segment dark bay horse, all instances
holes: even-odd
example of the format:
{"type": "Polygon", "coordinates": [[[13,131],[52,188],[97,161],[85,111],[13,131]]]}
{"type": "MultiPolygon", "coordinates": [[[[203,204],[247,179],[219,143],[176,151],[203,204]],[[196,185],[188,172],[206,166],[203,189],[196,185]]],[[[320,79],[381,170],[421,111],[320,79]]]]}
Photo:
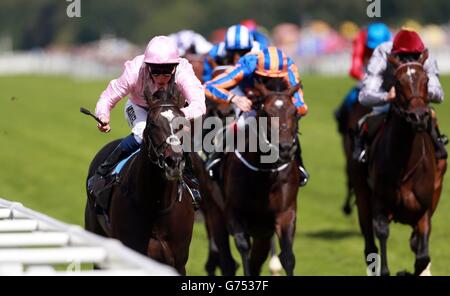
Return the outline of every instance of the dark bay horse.
{"type": "MultiPolygon", "coordinates": [[[[221,184],[224,198],[225,216],[229,232],[234,236],[236,245],[241,255],[245,275],[259,275],[263,264],[267,258],[271,247],[272,236],[276,233],[279,239],[281,248],[280,259],[282,265],[288,275],[293,275],[295,264],[295,257],[292,249],[296,227],[297,197],[299,178],[298,164],[295,158],[297,143],[298,119],[296,115],[296,109],[291,100],[292,95],[299,89],[300,85],[288,89],[284,83],[273,91],[267,90],[263,84],[256,85],[262,102],[257,108],[256,123],[260,117],[266,117],[270,119],[269,129],[279,129],[279,142],[270,144],[274,145],[279,144],[279,157],[277,163],[262,163],[260,158],[262,154],[260,150],[256,152],[240,151],[236,150],[226,154],[222,164],[223,179],[221,184]],[[279,118],[279,123],[271,122],[274,117],[279,118]]],[[[271,141],[265,136],[266,144],[271,141]]]]}
{"type": "Polygon", "coordinates": [[[358,121],[366,114],[370,112],[371,108],[361,105],[358,100],[353,106],[348,116],[342,131],[342,141],[344,152],[345,157],[345,161],[346,182],[347,192],[345,200],[343,207],[343,212],[347,215],[351,214],[352,210],[352,206],[354,194],[354,191],[352,179],[355,179],[354,174],[358,174],[358,172],[352,172],[353,165],[352,167],[353,158],[354,142],[355,133],[357,133],[357,129],[358,121]]]}
{"type": "MultiPolygon", "coordinates": [[[[435,150],[431,137],[427,131],[430,127],[431,121],[431,109],[428,104],[428,78],[423,65],[428,56],[426,51],[417,62],[401,63],[398,58],[390,55],[389,60],[394,70],[395,86],[397,97],[393,102],[387,120],[375,138],[369,150],[368,177],[369,182],[364,184],[363,176],[355,187],[361,229],[365,239],[365,255],[378,252],[374,239],[374,234],[379,240],[381,251],[381,275],[390,275],[387,260],[387,241],[389,234],[389,224],[392,220],[412,226],[413,230],[410,240],[410,246],[416,257],[414,275],[430,274],[429,240],[431,228],[431,218],[437,206],[441,194],[443,177],[447,165],[445,160],[436,161],[435,150]]],[[[364,170],[360,168],[361,176],[365,175],[364,170]]]]}
{"type": "MultiPolygon", "coordinates": [[[[180,141],[174,134],[177,130],[171,126],[171,118],[179,116],[184,116],[180,109],[182,105],[177,97],[166,91],[158,91],[149,102],[147,122],[140,151],[128,162],[117,176],[117,181],[112,188],[112,195],[108,214],[109,222],[105,223],[103,216],[97,213],[93,196],[88,195],[85,214],[85,229],[104,236],[116,238],[129,247],[156,260],[175,267],[180,274],[186,274],[185,266],[188,256],[194,221],[194,212],[189,195],[180,183],[185,161],[180,141]]],[[[108,144],[99,151],[90,165],[88,179],[94,172],[96,168],[118,144],[118,140],[108,144]]]]}
{"type": "MultiPolygon", "coordinates": [[[[220,268],[222,275],[229,276],[235,275],[238,265],[233,258],[231,252],[229,238],[229,234],[225,220],[224,205],[224,198],[218,180],[210,177],[208,172],[203,165],[196,170],[200,185],[200,189],[202,197],[201,210],[204,218],[206,230],[208,237],[208,256],[205,268],[208,275],[214,276],[217,268],[220,268]]],[[[209,117],[216,117],[220,119],[225,123],[225,117],[234,116],[232,105],[220,104],[207,99],[206,105],[207,111],[202,120],[209,117]]],[[[215,60],[209,57],[209,61],[214,67],[213,78],[223,73],[231,65],[218,65],[215,60]]],[[[204,136],[212,130],[203,130],[204,136]]],[[[202,156],[205,161],[206,156],[203,152],[202,156]]]]}

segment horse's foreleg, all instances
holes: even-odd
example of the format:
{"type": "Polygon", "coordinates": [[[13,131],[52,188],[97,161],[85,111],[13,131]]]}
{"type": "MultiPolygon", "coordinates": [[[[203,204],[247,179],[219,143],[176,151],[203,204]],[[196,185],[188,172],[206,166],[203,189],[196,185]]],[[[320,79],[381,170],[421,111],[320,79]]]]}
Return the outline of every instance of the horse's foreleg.
{"type": "Polygon", "coordinates": [[[440,198],[442,190],[443,179],[447,168],[447,160],[445,159],[439,159],[437,163],[435,176],[434,191],[433,199],[432,204],[432,209],[430,217],[431,220],[431,217],[436,208],[440,198]]]}
{"type": "Polygon", "coordinates": [[[350,215],[352,212],[352,204],[353,198],[352,200],[353,194],[353,189],[351,186],[350,181],[347,181],[347,195],[343,206],[342,209],[345,215],[350,215]]]}
{"type": "Polygon", "coordinates": [[[208,228],[209,242],[209,250],[208,259],[205,268],[209,276],[214,276],[215,274],[216,267],[219,266],[224,276],[234,276],[236,272],[237,268],[237,264],[234,260],[231,253],[229,241],[229,235],[227,230],[223,222],[218,222],[209,229],[208,228]]]}
{"type": "Polygon", "coordinates": [[[261,238],[255,238],[252,243],[251,253],[250,258],[250,267],[251,275],[255,276],[256,275],[260,275],[261,271],[261,268],[265,260],[267,259],[271,245],[271,236],[267,237],[261,238]]]}
{"type": "Polygon", "coordinates": [[[353,162],[351,167],[352,171],[351,177],[353,181],[355,195],[358,214],[358,219],[360,228],[362,233],[364,237],[365,244],[364,253],[364,258],[365,262],[369,265],[370,263],[367,257],[372,254],[378,254],[378,248],[376,247],[374,234],[373,221],[373,216],[370,198],[372,194],[366,178],[365,168],[359,163],[353,162]]]}
{"type": "Polygon", "coordinates": [[[345,201],[343,206],[342,209],[345,215],[350,215],[352,212],[353,207],[352,205],[352,201],[353,201],[352,197],[354,197],[354,189],[352,181],[352,150],[351,137],[353,137],[349,134],[347,133],[343,135],[343,145],[346,158],[347,159],[346,164],[345,173],[346,171],[346,181],[347,193],[345,201]]]}
{"type": "Polygon", "coordinates": [[[229,234],[225,224],[225,219],[220,211],[215,211],[211,212],[212,208],[205,212],[205,223],[208,235],[209,245],[209,251],[207,263],[205,264],[205,268],[209,276],[214,276],[216,268],[219,266],[222,272],[222,275],[229,276],[235,275],[237,267],[237,264],[234,260],[231,253],[229,239],[229,234]]]}
{"type": "Polygon", "coordinates": [[[244,270],[244,275],[251,276],[250,269],[249,260],[249,256],[251,245],[250,238],[247,232],[245,231],[243,226],[234,215],[228,216],[230,234],[231,232],[233,235],[236,246],[241,256],[244,270]]]}
{"type": "Polygon", "coordinates": [[[379,213],[374,217],[373,224],[374,228],[376,237],[379,239],[381,252],[381,270],[380,275],[384,276],[388,276],[390,274],[388,266],[387,257],[387,241],[389,234],[389,221],[386,215],[379,213]]]}
{"type": "Polygon", "coordinates": [[[372,212],[370,203],[368,197],[369,192],[366,192],[365,195],[361,195],[361,193],[357,194],[356,203],[357,205],[359,225],[364,238],[365,244],[364,253],[366,264],[370,263],[368,260],[368,256],[372,254],[378,254],[378,249],[375,244],[374,231],[372,217],[372,212]]]}
{"type": "Polygon", "coordinates": [[[410,240],[411,249],[415,252],[416,256],[415,265],[415,275],[431,275],[429,268],[430,261],[429,252],[429,238],[431,230],[431,221],[430,217],[429,212],[426,212],[419,221],[415,228],[410,240]]]}
{"type": "Polygon", "coordinates": [[[251,246],[250,239],[250,238],[247,233],[242,232],[244,231],[234,232],[234,237],[236,246],[241,256],[243,264],[244,271],[244,275],[249,276],[251,275],[249,260],[249,255],[251,246]]]}
{"type": "Polygon", "coordinates": [[[295,210],[288,210],[280,215],[277,219],[277,223],[278,225],[277,230],[280,241],[281,252],[279,257],[282,265],[286,272],[287,276],[292,276],[294,272],[295,264],[295,256],[292,249],[295,234],[296,212],[295,210]]]}
{"type": "Polygon", "coordinates": [[[205,218],[205,226],[208,237],[208,257],[207,261],[205,265],[205,269],[207,273],[208,276],[215,276],[215,271],[217,266],[219,266],[219,252],[217,244],[215,241],[215,237],[216,235],[214,231],[213,230],[213,226],[212,224],[210,215],[208,215],[206,211],[202,211],[205,218]]]}

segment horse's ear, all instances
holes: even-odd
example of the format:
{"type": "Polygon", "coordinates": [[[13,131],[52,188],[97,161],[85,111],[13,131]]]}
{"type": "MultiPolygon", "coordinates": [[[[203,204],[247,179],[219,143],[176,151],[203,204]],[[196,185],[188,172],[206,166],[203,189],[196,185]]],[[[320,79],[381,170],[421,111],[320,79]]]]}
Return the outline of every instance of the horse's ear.
{"type": "Polygon", "coordinates": [[[267,95],[269,92],[265,85],[262,83],[256,80],[255,81],[255,88],[259,93],[262,97],[268,96],[267,95]]]}
{"type": "Polygon", "coordinates": [[[423,65],[427,59],[428,59],[429,55],[428,49],[426,49],[420,56],[418,62],[423,65]]]}
{"type": "Polygon", "coordinates": [[[388,61],[396,70],[401,64],[401,63],[400,59],[396,56],[392,54],[391,53],[388,57],[388,61]]]}
{"type": "Polygon", "coordinates": [[[299,82],[299,83],[289,89],[289,96],[292,97],[302,86],[301,82],[299,82]]]}

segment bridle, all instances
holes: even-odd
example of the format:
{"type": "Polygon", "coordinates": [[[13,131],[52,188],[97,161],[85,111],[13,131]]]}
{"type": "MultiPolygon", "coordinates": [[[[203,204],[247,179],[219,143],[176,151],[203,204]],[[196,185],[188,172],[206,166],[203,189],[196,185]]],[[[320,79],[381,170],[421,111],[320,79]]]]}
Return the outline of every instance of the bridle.
{"type": "MultiPolygon", "coordinates": [[[[166,138],[167,139],[158,145],[155,145],[152,140],[150,136],[147,137],[148,142],[147,145],[147,154],[151,162],[159,167],[163,169],[165,165],[165,159],[164,152],[167,147],[171,145],[178,145],[182,143],[180,141],[175,135],[171,135],[166,138]]],[[[178,108],[177,104],[166,103],[164,104],[158,104],[149,108],[148,111],[149,112],[154,109],[158,108],[167,107],[174,107],[178,108]]],[[[150,129],[151,128],[158,127],[154,122],[150,121],[147,123],[151,125],[150,129]]]]}
{"type": "MultiPolygon", "coordinates": [[[[292,160],[294,159],[295,155],[292,156],[289,160],[274,168],[264,168],[258,167],[249,163],[241,153],[235,148],[234,152],[237,158],[249,169],[256,172],[269,172],[273,173],[282,171],[287,168],[292,160]]],[[[269,115],[263,110],[264,108],[265,102],[269,96],[273,96],[275,95],[282,96],[286,96],[286,93],[282,92],[269,92],[271,93],[261,96],[254,96],[253,102],[257,104],[254,109],[257,111],[258,118],[264,115],[269,115]]],[[[270,142],[265,131],[260,128],[260,136],[258,133],[251,124],[249,130],[250,130],[258,136],[256,137],[262,136],[264,141],[267,146],[279,152],[279,148],[275,145],[270,142]]],[[[294,134],[293,145],[292,149],[297,148],[297,143],[294,134]]],[[[280,126],[280,130],[284,127],[280,126]]]]}
{"type": "MultiPolygon", "coordinates": [[[[417,123],[414,121],[416,118],[415,114],[411,112],[407,111],[402,108],[399,107],[398,104],[393,103],[391,107],[392,111],[394,112],[402,118],[409,124],[415,125],[413,124],[417,123]]],[[[424,70],[422,64],[418,62],[409,62],[399,65],[394,73],[394,76],[397,81],[399,81],[398,77],[398,72],[405,67],[416,66],[420,67],[420,69],[424,70]]],[[[414,89],[414,93],[408,98],[408,102],[416,98],[419,99],[423,100],[424,98],[421,94],[417,93],[416,89],[414,89]]],[[[414,83],[413,82],[412,79],[411,77],[410,84],[414,83]]],[[[409,68],[408,71],[410,71],[409,68]]]]}

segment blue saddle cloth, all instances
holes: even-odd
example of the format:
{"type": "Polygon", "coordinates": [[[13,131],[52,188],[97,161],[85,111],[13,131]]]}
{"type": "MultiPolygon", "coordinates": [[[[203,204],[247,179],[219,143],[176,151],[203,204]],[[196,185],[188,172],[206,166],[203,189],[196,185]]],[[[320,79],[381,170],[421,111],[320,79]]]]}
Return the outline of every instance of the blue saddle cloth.
{"type": "Polygon", "coordinates": [[[119,174],[127,162],[135,156],[140,150],[139,148],[138,150],[133,153],[128,157],[118,163],[112,172],[112,175],[116,175],[119,174]]]}

